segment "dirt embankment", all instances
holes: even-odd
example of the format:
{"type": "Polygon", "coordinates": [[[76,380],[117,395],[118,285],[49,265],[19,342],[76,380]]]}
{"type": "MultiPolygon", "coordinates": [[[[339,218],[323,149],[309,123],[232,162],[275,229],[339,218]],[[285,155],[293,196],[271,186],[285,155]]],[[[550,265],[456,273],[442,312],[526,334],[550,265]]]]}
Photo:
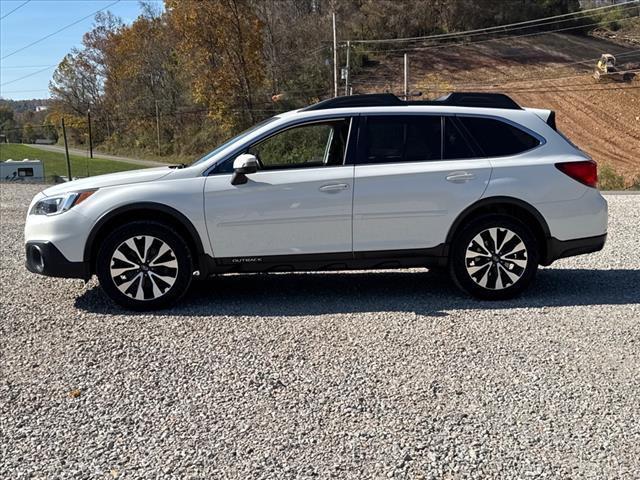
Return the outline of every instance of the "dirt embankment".
{"type": "Polygon", "coordinates": [[[556,110],[558,127],[576,144],[601,164],[608,164],[625,177],[628,182],[640,177],[640,70],[631,82],[597,83],[591,75],[597,58],[604,52],[617,56],[619,68],[640,69],[640,46],[591,37],[556,33],[522,38],[501,39],[468,45],[442,46],[410,46],[406,49],[395,47],[384,53],[369,52],[374,64],[353,78],[354,92],[363,93],[387,91],[402,93],[402,58],[405,51],[410,54],[410,91],[421,91],[426,98],[433,98],[449,91],[494,91],[507,93],[524,106],[547,108],[556,110]]]}

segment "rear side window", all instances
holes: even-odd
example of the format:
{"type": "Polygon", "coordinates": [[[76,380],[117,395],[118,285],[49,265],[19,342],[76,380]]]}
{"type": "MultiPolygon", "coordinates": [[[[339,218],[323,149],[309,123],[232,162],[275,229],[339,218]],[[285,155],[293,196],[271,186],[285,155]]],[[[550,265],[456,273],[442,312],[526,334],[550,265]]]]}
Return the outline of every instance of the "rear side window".
{"type": "Polygon", "coordinates": [[[441,120],[439,116],[373,116],[367,118],[366,129],[365,163],[385,163],[439,160],[442,158],[441,145],[441,120]]]}
{"type": "Polygon", "coordinates": [[[483,151],[486,156],[490,157],[494,157],[514,155],[536,147],[540,144],[539,140],[526,132],[516,127],[504,122],[495,119],[476,117],[461,117],[458,118],[483,151]]]}
{"type": "Polygon", "coordinates": [[[456,126],[453,118],[448,116],[444,118],[444,134],[443,139],[444,143],[443,147],[444,153],[444,159],[448,160],[461,159],[468,159],[478,157],[471,148],[457,126],[456,126]]]}

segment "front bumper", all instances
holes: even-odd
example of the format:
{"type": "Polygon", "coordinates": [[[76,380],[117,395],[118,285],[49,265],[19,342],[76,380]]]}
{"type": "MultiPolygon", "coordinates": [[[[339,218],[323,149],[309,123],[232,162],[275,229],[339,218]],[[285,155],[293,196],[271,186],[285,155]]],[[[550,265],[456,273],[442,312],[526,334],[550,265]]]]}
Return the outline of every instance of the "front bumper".
{"type": "Polygon", "coordinates": [[[88,262],[72,262],[66,259],[64,255],[59,251],[57,247],[50,242],[44,241],[28,241],[25,246],[26,254],[26,268],[31,272],[53,277],[72,278],[79,278],[87,281],[91,276],[88,262]]]}
{"type": "Polygon", "coordinates": [[[607,234],[597,236],[574,239],[563,241],[557,239],[553,237],[547,240],[546,256],[540,263],[546,266],[558,259],[600,251],[603,248],[606,241],[607,234]]]}

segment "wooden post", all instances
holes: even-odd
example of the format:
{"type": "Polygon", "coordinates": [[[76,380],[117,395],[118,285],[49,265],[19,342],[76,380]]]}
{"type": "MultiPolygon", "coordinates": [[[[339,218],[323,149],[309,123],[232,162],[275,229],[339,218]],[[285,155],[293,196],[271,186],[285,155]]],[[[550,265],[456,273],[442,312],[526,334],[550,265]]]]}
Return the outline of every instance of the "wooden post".
{"type": "Polygon", "coordinates": [[[90,107],[87,112],[88,122],[89,147],[90,157],[92,159],[93,159],[93,155],[92,136],[91,122],[90,107]]]}
{"type": "Polygon", "coordinates": [[[155,100],[156,124],[157,143],[158,151],[158,155],[162,154],[161,153],[160,135],[159,114],[158,102],[159,101],[155,100]]]}
{"type": "Polygon", "coordinates": [[[335,12],[332,14],[333,30],[333,64],[334,86],[334,97],[338,97],[338,82],[337,51],[337,46],[336,23],[336,17],[335,12]]]}
{"type": "Polygon", "coordinates": [[[68,181],[72,181],[71,167],[68,149],[68,145],[67,141],[66,130],[64,120],[64,116],[62,119],[62,127],[63,135],[65,150],[65,155],[67,167],[68,181]]]}
{"type": "Polygon", "coordinates": [[[408,76],[409,76],[408,71],[409,66],[408,61],[408,55],[406,52],[404,55],[404,100],[408,100],[409,99],[409,95],[408,76]]]}
{"type": "Polygon", "coordinates": [[[345,88],[345,95],[349,95],[350,70],[350,41],[347,41],[346,65],[346,69],[345,88]]]}

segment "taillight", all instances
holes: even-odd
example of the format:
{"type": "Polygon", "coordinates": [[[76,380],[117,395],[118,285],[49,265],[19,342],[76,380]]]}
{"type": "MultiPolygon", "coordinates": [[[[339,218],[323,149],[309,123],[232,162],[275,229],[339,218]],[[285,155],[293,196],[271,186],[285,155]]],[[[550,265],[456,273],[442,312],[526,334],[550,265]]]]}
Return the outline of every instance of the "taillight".
{"type": "Polygon", "coordinates": [[[577,181],[589,187],[597,187],[598,178],[597,171],[597,166],[596,162],[592,160],[586,161],[570,162],[556,163],[555,166],[562,172],[577,181]]]}

